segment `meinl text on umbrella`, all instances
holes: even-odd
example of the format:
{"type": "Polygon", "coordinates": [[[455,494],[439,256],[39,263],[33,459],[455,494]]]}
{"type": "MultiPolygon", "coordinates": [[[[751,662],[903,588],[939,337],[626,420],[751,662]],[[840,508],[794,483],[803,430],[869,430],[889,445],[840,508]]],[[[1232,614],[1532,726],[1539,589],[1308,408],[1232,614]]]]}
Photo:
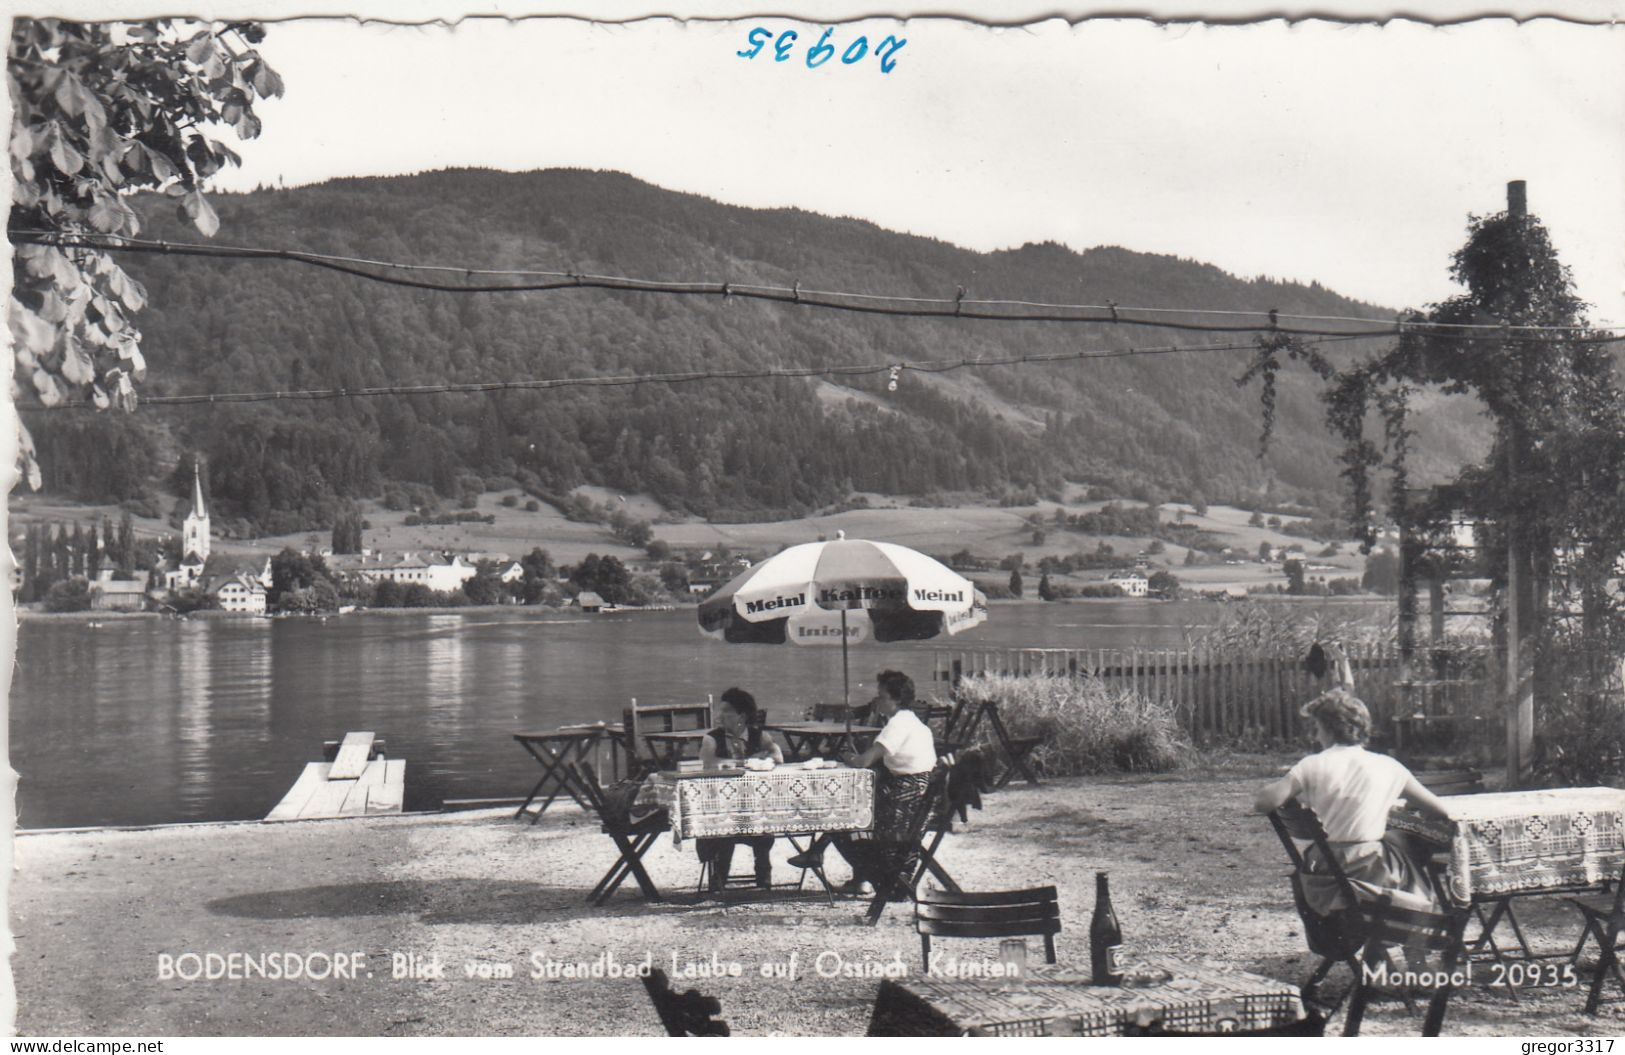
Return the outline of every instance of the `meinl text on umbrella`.
{"type": "Polygon", "coordinates": [[[786,598],[782,595],[770,600],[750,600],[745,602],[745,609],[747,613],[756,613],[784,608],[805,606],[806,600],[805,593],[786,598]]]}
{"type": "Polygon", "coordinates": [[[842,637],[843,633],[846,637],[856,640],[861,636],[862,630],[861,626],[854,625],[844,629],[838,626],[821,627],[817,626],[799,626],[794,629],[798,637],[804,638],[842,637]]]}
{"type": "Polygon", "coordinates": [[[914,599],[918,601],[946,602],[963,603],[964,599],[963,591],[952,591],[918,589],[914,590],[914,599]]]}

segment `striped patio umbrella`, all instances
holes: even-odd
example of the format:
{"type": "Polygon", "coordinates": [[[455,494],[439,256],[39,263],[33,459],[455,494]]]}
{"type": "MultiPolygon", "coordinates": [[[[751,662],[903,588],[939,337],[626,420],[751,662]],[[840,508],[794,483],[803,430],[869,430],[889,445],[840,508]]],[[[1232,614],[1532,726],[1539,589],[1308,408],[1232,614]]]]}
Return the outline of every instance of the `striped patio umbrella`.
{"type": "Polygon", "coordinates": [[[986,621],[986,599],[971,582],[932,558],[894,543],[847,539],[841,531],[835,540],[793,546],[751,567],[702,601],[697,612],[702,633],[731,643],[842,645],[845,691],[849,700],[849,646],[856,643],[920,640],[961,632],[986,621]]]}

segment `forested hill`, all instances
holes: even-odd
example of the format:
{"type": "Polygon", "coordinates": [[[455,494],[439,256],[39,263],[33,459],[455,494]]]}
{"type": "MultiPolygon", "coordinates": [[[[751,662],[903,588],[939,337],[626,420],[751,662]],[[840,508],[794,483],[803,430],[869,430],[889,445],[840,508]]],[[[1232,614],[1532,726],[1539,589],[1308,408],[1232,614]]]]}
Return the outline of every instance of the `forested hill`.
{"type": "MultiPolygon", "coordinates": [[[[862,489],[907,494],[1051,487],[1064,479],[1103,484],[1122,494],[1241,501],[1299,496],[1335,502],[1337,470],[1314,387],[1302,372],[1283,373],[1275,442],[1267,463],[1258,462],[1258,389],[1235,386],[1248,353],[1160,355],[905,376],[892,394],[882,373],[841,387],[814,380],[758,380],[141,409],[132,422],[76,412],[34,416],[50,488],[90,498],[129,497],[172,471],[179,450],[198,449],[210,460],[214,502],[266,529],[323,516],[338,499],[379,494],[390,481],[417,481],[453,497],[479,477],[512,477],[546,493],[588,482],[650,493],[668,505],[707,515],[807,511],[862,489]]],[[[437,293],[385,285],[292,263],[126,255],[121,262],[147,286],[152,304],[141,316],[150,395],[400,385],[956,358],[1213,341],[1215,336],[1126,327],[899,319],[743,300],[587,290],[509,294],[437,293]]],[[[660,189],[622,174],[560,170],[518,174],[463,170],[216,196],[222,244],[293,248],[372,259],[489,268],[532,268],[936,296],[964,287],[976,298],[1392,316],[1318,287],[1237,278],[1203,263],[1103,247],[1079,254],[1049,243],[984,254],[854,221],[789,210],[753,210],[660,189]]],[[[164,200],[143,201],[144,236],[193,241],[164,200]]]]}

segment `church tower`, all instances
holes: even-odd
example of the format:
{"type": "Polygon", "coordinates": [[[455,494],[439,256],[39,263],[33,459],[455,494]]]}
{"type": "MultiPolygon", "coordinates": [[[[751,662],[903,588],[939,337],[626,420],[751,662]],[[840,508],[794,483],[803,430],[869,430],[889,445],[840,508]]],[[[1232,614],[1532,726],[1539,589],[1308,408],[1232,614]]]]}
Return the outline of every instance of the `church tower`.
{"type": "Polygon", "coordinates": [[[210,550],[210,522],[202,491],[199,464],[194,457],[194,488],[192,508],[184,522],[181,565],[196,565],[200,570],[207,560],[210,550]]]}

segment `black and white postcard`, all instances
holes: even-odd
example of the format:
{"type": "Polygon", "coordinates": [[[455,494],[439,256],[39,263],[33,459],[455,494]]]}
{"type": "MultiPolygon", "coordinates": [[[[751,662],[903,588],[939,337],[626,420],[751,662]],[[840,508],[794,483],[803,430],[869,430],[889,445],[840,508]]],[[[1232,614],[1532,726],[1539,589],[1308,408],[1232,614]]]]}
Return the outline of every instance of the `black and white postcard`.
{"type": "Polygon", "coordinates": [[[7,513],[16,632],[7,724],[16,800],[8,900],[15,1034],[73,1044],[208,1037],[1196,1035],[1563,1037],[1603,1053],[1624,1024],[1625,680],[1625,43],[1591,16],[1313,17],[846,11],[482,14],[219,4],[198,16],[20,7],[10,32],[12,476],[7,513]]]}

